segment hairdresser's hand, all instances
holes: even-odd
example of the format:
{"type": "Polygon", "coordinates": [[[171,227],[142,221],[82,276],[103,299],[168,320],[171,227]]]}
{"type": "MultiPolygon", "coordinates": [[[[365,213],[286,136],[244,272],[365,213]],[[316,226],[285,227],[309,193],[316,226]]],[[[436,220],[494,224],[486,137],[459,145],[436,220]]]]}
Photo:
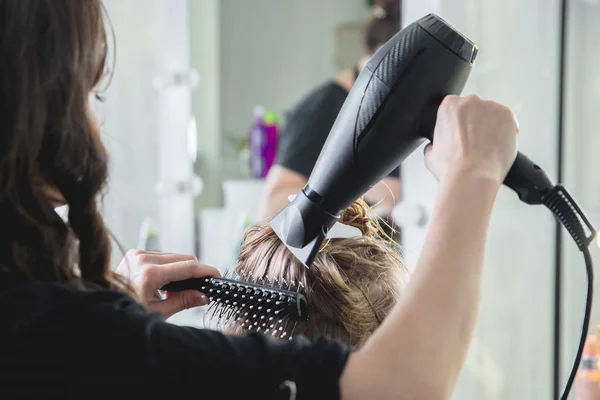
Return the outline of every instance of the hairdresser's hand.
{"type": "Polygon", "coordinates": [[[425,150],[425,163],[430,172],[440,181],[450,178],[458,178],[470,174],[475,174],[478,178],[491,179],[501,185],[516,157],[519,128],[515,115],[509,108],[491,101],[485,101],[474,95],[465,97],[447,96],[442,103],[438,111],[433,143],[427,146],[425,150]]]}
{"type": "Polygon", "coordinates": [[[138,250],[130,250],[117,269],[117,273],[127,277],[136,289],[143,304],[150,312],[159,311],[165,319],[183,310],[208,304],[208,299],[200,292],[193,290],[184,291],[176,293],[167,293],[166,300],[161,297],[158,290],[167,283],[193,278],[199,278],[209,276],[220,276],[219,272],[214,268],[200,264],[195,256],[166,253],[149,252],[138,250]]]}

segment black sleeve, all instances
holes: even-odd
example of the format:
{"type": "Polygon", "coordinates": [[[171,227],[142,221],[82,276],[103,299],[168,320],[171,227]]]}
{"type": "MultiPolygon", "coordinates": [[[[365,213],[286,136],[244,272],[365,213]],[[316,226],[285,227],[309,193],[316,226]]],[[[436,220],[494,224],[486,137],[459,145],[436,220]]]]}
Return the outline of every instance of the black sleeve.
{"type": "MultiPolygon", "coordinates": [[[[339,380],[351,349],[338,342],[322,337],[311,342],[300,336],[290,340],[276,340],[270,337],[255,333],[243,336],[231,336],[215,331],[178,326],[165,322],[158,315],[149,315],[136,303],[131,300],[103,303],[88,314],[102,327],[95,326],[101,332],[112,332],[120,343],[118,357],[114,362],[120,364],[122,368],[131,363],[130,370],[141,361],[147,377],[155,385],[152,390],[154,394],[185,396],[189,398],[249,398],[290,399],[290,390],[296,393],[296,399],[340,399],[339,380]]],[[[129,378],[134,375],[130,371],[129,378]]]]}
{"type": "Polygon", "coordinates": [[[316,90],[305,97],[289,114],[280,138],[277,156],[276,164],[294,171],[304,176],[308,179],[340,110],[345,100],[346,94],[341,88],[332,84],[316,90]]]}

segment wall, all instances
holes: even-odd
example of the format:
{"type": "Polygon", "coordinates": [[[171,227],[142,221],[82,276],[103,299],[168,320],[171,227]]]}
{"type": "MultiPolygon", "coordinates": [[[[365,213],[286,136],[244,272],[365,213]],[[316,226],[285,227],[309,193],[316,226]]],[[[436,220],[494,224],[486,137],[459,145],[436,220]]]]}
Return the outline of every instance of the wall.
{"type": "Polygon", "coordinates": [[[191,2],[192,28],[192,63],[200,72],[201,82],[194,99],[195,112],[198,117],[200,158],[197,168],[206,185],[197,206],[222,206],[221,178],[233,178],[243,176],[243,170],[226,136],[245,138],[254,106],[259,105],[275,108],[282,114],[314,86],[332,77],[337,73],[334,50],[334,31],[336,24],[349,21],[364,20],[369,11],[365,0],[313,0],[291,1],[261,0],[205,0],[191,2]]]}
{"type": "MultiPolygon", "coordinates": [[[[103,140],[110,154],[110,180],[104,208],[107,225],[126,249],[136,246],[140,227],[145,217],[158,218],[159,210],[158,199],[153,189],[158,177],[157,155],[158,151],[158,121],[154,118],[149,118],[158,112],[158,98],[152,84],[156,71],[156,55],[158,51],[158,13],[161,0],[104,0],[116,37],[116,62],[111,58],[109,64],[114,74],[105,96],[106,100],[102,105],[103,124],[102,129],[103,140]]],[[[113,263],[118,263],[122,256],[116,249],[113,253],[113,263]]],[[[115,49],[115,42],[109,42],[110,55],[115,49]]]]}
{"type": "Polygon", "coordinates": [[[222,179],[221,166],[222,149],[221,130],[221,59],[221,0],[190,1],[191,64],[198,71],[200,78],[199,85],[193,95],[193,112],[197,120],[198,138],[198,148],[197,161],[195,167],[196,173],[204,180],[204,190],[197,200],[197,207],[212,206],[221,202],[221,192],[220,187],[222,179]]]}
{"type": "MultiPolygon", "coordinates": [[[[105,94],[100,114],[103,120],[102,135],[110,156],[111,179],[109,183],[104,212],[108,226],[126,249],[138,247],[141,227],[144,220],[149,217],[162,236],[160,246],[163,251],[188,254],[195,253],[193,194],[185,190],[185,185],[191,178],[192,162],[188,149],[188,126],[191,110],[190,86],[183,84],[175,84],[174,77],[189,70],[189,22],[188,0],[106,0],[104,3],[114,28],[114,38],[109,26],[109,65],[113,78],[105,94]],[[116,61],[112,56],[116,51],[116,61]]],[[[120,262],[121,252],[114,252],[113,262],[120,262]]]]}

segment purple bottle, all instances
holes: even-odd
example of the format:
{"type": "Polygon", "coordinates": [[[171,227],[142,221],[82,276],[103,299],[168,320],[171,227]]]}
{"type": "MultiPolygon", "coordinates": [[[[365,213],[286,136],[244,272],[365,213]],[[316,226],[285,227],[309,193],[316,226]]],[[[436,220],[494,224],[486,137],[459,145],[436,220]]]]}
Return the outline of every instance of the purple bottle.
{"type": "Polygon", "coordinates": [[[277,150],[278,140],[278,129],[277,122],[278,120],[276,112],[272,110],[265,110],[261,107],[257,107],[254,111],[254,122],[250,130],[250,168],[252,177],[258,179],[266,177],[269,170],[274,163],[277,150]]]}

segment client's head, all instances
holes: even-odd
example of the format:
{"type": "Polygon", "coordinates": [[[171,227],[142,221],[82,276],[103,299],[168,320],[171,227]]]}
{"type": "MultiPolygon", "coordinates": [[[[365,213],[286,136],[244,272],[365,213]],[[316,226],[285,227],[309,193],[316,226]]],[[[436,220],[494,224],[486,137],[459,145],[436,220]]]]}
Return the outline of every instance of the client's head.
{"type": "Polygon", "coordinates": [[[378,0],[373,2],[374,7],[372,15],[367,22],[364,28],[364,43],[367,54],[372,55],[382,46],[396,34],[400,31],[401,21],[401,8],[399,0],[378,0]]]}
{"type": "MultiPolygon", "coordinates": [[[[254,226],[246,232],[235,272],[250,281],[272,280],[282,282],[294,282],[304,287],[309,306],[309,320],[299,323],[294,330],[293,335],[301,334],[309,338],[322,334],[339,339],[352,346],[359,347],[381,323],[396,303],[407,280],[408,273],[396,248],[389,242],[382,239],[379,233],[380,227],[371,217],[366,203],[359,199],[341,214],[340,223],[358,228],[362,233],[362,237],[326,240],[312,265],[308,269],[296,259],[267,224],[254,226]]],[[[244,333],[244,329],[235,323],[227,327],[230,333],[244,333]]]]}

